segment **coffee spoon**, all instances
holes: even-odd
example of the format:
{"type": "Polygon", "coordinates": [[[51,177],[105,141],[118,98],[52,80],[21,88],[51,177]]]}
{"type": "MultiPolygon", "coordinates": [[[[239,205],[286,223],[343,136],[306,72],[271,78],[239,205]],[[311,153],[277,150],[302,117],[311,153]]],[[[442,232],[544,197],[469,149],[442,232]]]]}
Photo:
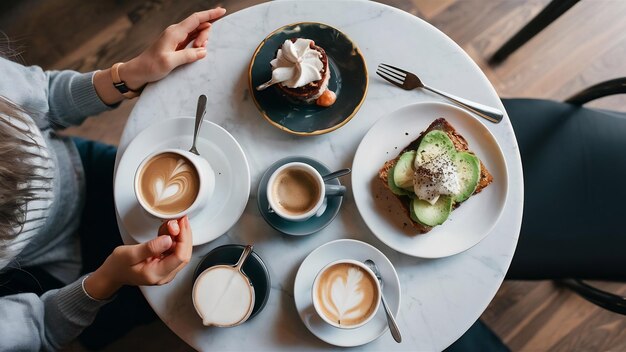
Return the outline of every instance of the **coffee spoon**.
{"type": "Polygon", "coordinates": [[[253,248],[253,245],[246,245],[239,259],[236,264],[233,265],[233,269],[234,268],[239,271],[242,271],[242,268],[248,257],[252,252],[253,248]]]}
{"type": "Polygon", "coordinates": [[[206,107],[207,97],[204,95],[200,95],[198,99],[197,107],[194,133],[192,146],[189,151],[199,156],[199,153],[196,148],[196,142],[198,133],[206,111],[206,107]]]}
{"type": "Polygon", "coordinates": [[[265,89],[277,83],[279,81],[272,79],[256,87],[256,90],[260,91],[265,89]]]}
{"type": "Polygon", "coordinates": [[[349,174],[351,171],[351,169],[347,168],[343,169],[341,169],[334,172],[328,174],[322,177],[324,182],[331,180],[335,178],[343,176],[349,174]]]}
{"type": "Polygon", "coordinates": [[[397,343],[401,343],[402,339],[400,332],[394,317],[389,308],[382,292],[383,285],[383,281],[380,273],[376,265],[372,260],[368,259],[364,263],[373,271],[379,282],[381,290],[381,299],[386,313],[388,325],[391,333],[394,339],[397,343]]]}

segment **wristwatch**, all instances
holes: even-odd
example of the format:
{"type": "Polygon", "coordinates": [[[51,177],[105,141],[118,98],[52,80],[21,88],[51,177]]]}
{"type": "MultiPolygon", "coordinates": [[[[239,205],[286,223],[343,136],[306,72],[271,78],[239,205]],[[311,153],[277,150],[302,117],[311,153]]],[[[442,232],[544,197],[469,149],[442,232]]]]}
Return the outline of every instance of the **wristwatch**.
{"type": "Polygon", "coordinates": [[[119,75],[119,68],[123,63],[115,63],[111,68],[111,77],[113,82],[113,86],[125,97],[129,99],[136,97],[140,95],[143,87],[137,90],[133,90],[128,87],[124,81],[122,81],[119,75]]]}

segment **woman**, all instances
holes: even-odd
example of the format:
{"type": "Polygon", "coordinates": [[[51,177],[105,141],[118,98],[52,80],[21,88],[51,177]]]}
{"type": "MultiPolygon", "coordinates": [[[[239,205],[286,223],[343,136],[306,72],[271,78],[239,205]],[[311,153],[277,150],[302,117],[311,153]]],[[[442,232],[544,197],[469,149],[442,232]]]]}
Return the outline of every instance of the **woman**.
{"type": "Polygon", "coordinates": [[[225,9],[217,8],[196,13],[179,23],[168,27],[154,44],[136,58],[108,69],[84,74],[71,71],[43,71],[38,67],[26,67],[0,58],[0,153],[0,305],[0,350],[56,350],[73,340],[98,316],[96,321],[111,322],[114,315],[122,311],[125,317],[116,316],[118,323],[103,330],[113,331],[112,336],[103,336],[99,328],[80,340],[93,343],[91,347],[101,346],[142,320],[146,314],[136,307],[148,308],[136,288],[127,286],[167,284],[186,265],[191,255],[191,231],[187,217],[163,224],[152,242],[123,246],[116,229],[112,195],[112,178],[115,148],[88,141],[58,136],[54,130],[71,125],[80,124],[85,118],[116,106],[124,99],[136,96],[147,83],[158,81],[179,66],[206,57],[206,45],[212,21],[224,15],[225,9]]]}

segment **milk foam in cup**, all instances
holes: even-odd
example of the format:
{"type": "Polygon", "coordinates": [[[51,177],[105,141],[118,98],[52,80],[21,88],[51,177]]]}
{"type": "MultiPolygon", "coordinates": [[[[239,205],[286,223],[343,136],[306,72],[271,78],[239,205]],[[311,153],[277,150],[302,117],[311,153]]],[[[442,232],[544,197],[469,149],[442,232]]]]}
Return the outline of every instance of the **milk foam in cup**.
{"type": "Polygon", "coordinates": [[[355,260],[346,259],[336,261],[327,265],[319,272],[314,281],[312,289],[312,298],[315,310],[324,321],[335,327],[345,329],[352,329],[365,325],[375,316],[381,302],[381,291],[379,283],[374,273],[364,264],[355,260]]]}
{"type": "Polygon", "coordinates": [[[230,327],[239,325],[246,321],[251,315],[255,301],[255,293],[254,288],[248,278],[241,270],[246,259],[252,251],[252,246],[247,246],[236,265],[217,265],[208,268],[199,275],[194,284],[192,292],[192,298],[194,306],[198,314],[202,318],[203,326],[230,327]]]}
{"type": "Polygon", "coordinates": [[[213,193],[215,186],[215,175],[209,163],[202,157],[182,149],[165,149],[151,154],[143,160],[136,170],[134,181],[134,190],[139,205],[151,216],[164,220],[180,218],[191,213],[205,205],[213,193]]]}

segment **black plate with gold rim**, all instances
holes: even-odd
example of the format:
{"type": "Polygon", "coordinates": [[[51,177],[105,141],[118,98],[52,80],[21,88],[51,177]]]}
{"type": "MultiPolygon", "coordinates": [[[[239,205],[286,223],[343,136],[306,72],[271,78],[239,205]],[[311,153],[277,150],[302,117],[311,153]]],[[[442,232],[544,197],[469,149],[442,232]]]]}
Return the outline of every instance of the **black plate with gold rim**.
{"type": "Polygon", "coordinates": [[[366,64],[362,54],[358,48],[347,36],[337,29],[325,24],[313,22],[302,22],[284,26],[274,31],[263,40],[257,48],[252,58],[249,68],[249,86],[254,102],[264,118],[274,126],[287,132],[299,135],[318,135],[332,131],[346,124],[356,113],[365,99],[368,85],[368,74],[366,64]],[[254,88],[271,79],[271,70],[270,61],[274,59],[277,51],[284,41],[293,38],[303,38],[310,39],[325,50],[328,56],[331,75],[328,88],[337,94],[337,101],[331,106],[326,108],[311,104],[296,102],[282,94],[277,87],[270,87],[262,91],[258,91],[254,88]]]}

